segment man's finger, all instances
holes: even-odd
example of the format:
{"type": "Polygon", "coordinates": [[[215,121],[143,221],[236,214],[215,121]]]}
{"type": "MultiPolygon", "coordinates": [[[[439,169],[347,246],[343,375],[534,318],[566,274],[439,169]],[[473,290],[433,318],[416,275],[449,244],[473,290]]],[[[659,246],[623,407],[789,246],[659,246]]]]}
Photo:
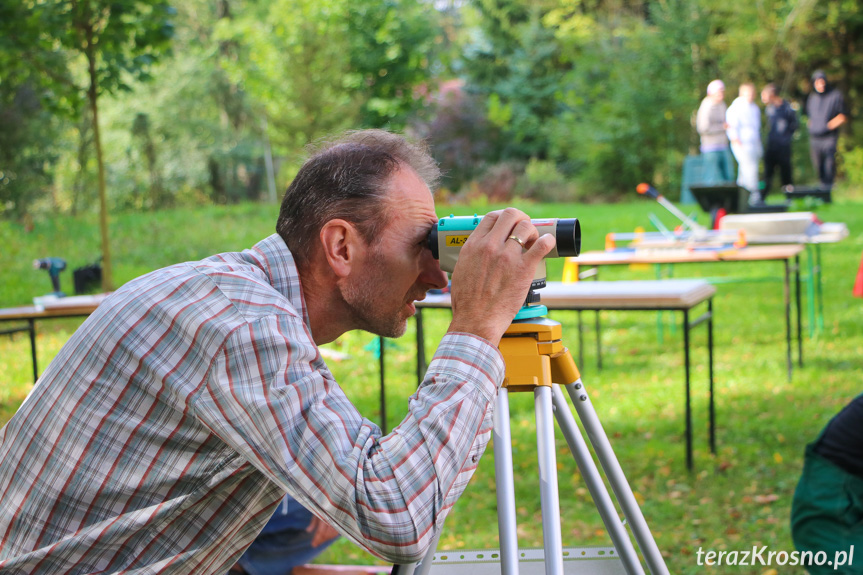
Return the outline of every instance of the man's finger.
{"type": "Polygon", "coordinates": [[[519,238],[520,242],[525,249],[529,249],[540,235],[534,225],[528,220],[520,220],[514,227],[510,235],[519,238]]]}
{"type": "Polygon", "coordinates": [[[523,212],[514,208],[507,208],[502,211],[494,225],[488,233],[486,237],[490,240],[503,242],[510,236],[519,222],[524,221],[529,221],[529,217],[523,212]]]}
{"type": "Polygon", "coordinates": [[[533,259],[537,262],[546,256],[554,248],[556,241],[552,234],[544,234],[535,240],[525,255],[527,257],[533,259]]]}

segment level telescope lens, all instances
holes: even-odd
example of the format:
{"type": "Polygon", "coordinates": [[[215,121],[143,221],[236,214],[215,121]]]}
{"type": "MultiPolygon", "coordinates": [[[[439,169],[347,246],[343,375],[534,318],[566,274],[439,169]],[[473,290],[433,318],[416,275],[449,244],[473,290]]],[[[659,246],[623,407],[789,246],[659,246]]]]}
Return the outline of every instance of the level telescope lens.
{"type": "Polygon", "coordinates": [[[573,257],[579,255],[581,248],[581,232],[579,220],[576,218],[557,219],[556,233],[555,234],[557,252],[559,257],[573,257]]]}

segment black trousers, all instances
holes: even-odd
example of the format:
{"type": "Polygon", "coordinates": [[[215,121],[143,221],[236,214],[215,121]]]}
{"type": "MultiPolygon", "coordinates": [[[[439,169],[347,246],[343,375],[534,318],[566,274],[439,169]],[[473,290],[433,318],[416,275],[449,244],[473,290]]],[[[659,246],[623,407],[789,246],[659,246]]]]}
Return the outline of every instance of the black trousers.
{"type": "Polygon", "coordinates": [[[836,172],[836,165],[835,158],[838,138],[834,136],[822,137],[810,136],[810,153],[814,171],[818,175],[820,183],[825,187],[831,188],[833,184],[836,172]]]}
{"type": "Polygon", "coordinates": [[[791,145],[772,145],[768,144],[764,158],[764,168],[765,186],[763,192],[763,198],[766,198],[771,189],[774,174],[778,168],[780,184],[782,187],[793,184],[792,177],[791,154],[791,145]]]}

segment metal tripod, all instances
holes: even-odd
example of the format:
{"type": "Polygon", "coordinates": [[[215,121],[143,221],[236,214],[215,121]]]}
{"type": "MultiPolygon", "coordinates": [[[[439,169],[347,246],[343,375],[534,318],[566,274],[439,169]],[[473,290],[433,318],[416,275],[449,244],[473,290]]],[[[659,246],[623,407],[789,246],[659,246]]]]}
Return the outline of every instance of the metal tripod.
{"type": "MultiPolygon", "coordinates": [[[[509,392],[534,392],[543,537],[543,559],[546,575],[564,575],[564,565],[555,449],[553,415],[557,421],[609,534],[620,562],[628,575],[644,575],[644,570],[627,531],[618,514],[561,389],[561,384],[567,391],[652,575],[668,575],[668,570],[587,394],[572,356],[562,342],[562,329],[559,322],[542,317],[514,321],[503,336],[499,348],[506,362],[506,377],[498,395],[494,415],[494,452],[497,493],[500,552],[484,554],[499,559],[501,575],[518,575],[520,566],[518,544],[509,409],[509,392]]],[[[394,566],[393,575],[426,575],[432,572],[439,532],[425,558],[418,564],[394,566]]]]}

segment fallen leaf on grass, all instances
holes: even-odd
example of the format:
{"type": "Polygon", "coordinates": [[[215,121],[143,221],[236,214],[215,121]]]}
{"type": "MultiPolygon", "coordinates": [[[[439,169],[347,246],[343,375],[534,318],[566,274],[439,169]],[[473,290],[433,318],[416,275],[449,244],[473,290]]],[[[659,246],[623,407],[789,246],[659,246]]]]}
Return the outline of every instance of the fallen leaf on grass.
{"type": "Polygon", "coordinates": [[[779,499],[779,496],[775,494],[766,494],[764,495],[755,495],[753,498],[754,502],[761,504],[771,503],[779,499]]]}

